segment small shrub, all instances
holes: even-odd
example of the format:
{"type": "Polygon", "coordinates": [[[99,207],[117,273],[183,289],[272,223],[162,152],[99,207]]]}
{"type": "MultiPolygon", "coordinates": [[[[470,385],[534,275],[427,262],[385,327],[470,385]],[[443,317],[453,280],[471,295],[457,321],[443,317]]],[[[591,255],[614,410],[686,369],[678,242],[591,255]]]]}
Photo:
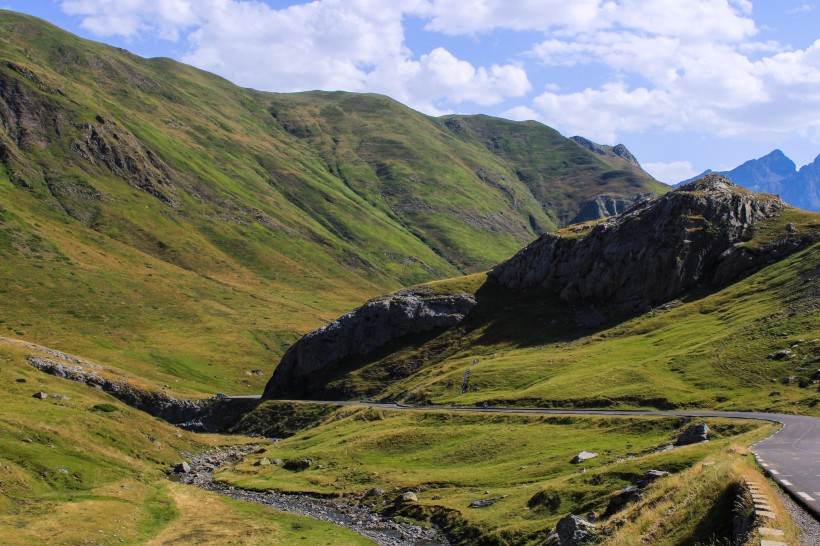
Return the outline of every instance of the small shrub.
{"type": "Polygon", "coordinates": [[[92,410],[102,412],[108,413],[112,413],[118,411],[118,409],[115,405],[107,403],[100,403],[102,404],[97,404],[92,407],[92,410]]]}

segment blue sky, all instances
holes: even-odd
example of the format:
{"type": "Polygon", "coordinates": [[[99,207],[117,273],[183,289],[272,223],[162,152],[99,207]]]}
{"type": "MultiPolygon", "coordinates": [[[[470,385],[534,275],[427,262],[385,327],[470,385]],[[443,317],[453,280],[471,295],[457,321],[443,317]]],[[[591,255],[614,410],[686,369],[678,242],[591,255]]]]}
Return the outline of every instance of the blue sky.
{"type": "Polygon", "coordinates": [[[428,114],[483,113],[515,119],[537,119],[569,136],[579,134],[603,144],[624,143],[650,172],[663,181],[674,182],[708,169],[724,170],[779,147],[799,165],[813,161],[820,149],[820,0],[403,0],[317,0],[312,2],[240,0],[0,0],[1,7],[39,16],[81,36],[121,47],[140,55],[170,57],[219,74],[242,86],[285,92],[315,89],[381,92],[428,114]]]}

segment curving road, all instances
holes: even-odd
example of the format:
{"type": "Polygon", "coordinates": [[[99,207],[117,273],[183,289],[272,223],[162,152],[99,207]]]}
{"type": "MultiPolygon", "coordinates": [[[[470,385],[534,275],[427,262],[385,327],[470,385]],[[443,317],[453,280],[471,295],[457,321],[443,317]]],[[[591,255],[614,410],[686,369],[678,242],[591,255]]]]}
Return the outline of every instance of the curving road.
{"type": "MultiPolygon", "coordinates": [[[[528,414],[624,416],[663,416],[710,417],[761,420],[779,423],[784,425],[773,435],[754,444],[750,449],[755,455],[758,462],[774,480],[809,512],[816,519],[820,522],[820,418],[814,417],[755,412],[611,410],[568,410],[435,406],[405,406],[400,404],[346,401],[291,400],[294,402],[303,402],[324,404],[365,406],[383,409],[413,411],[448,411],[513,414],[528,414]]],[[[259,398],[255,397],[231,397],[236,398],[259,398]]]]}

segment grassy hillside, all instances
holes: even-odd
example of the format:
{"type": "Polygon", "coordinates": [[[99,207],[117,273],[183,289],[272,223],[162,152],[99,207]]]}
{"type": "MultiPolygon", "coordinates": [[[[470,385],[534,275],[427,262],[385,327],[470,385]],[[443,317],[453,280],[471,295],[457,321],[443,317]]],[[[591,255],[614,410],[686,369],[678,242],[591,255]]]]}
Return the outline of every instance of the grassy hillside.
{"type": "Polygon", "coordinates": [[[438,404],[476,404],[563,407],[689,408],[699,407],[738,410],[752,409],[820,415],[820,396],[817,369],[820,362],[820,319],[817,313],[820,245],[816,244],[717,292],[701,289],[637,317],[619,316],[596,328],[576,323],[587,310],[561,301],[555,294],[539,292],[513,294],[493,288],[479,275],[430,284],[439,292],[474,290],[481,303],[461,326],[432,337],[403,340],[366,359],[350,362],[323,378],[330,393],[351,397],[361,396],[438,404]],[[420,364],[418,371],[405,377],[399,372],[406,361],[420,364]],[[787,349],[791,354],[779,360],[768,356],[787,349]]]}
{"type": "Polygon", "coordinates": [[[127,406],[93,388],[42,374],[25,362],[25,355],[34,353],[23,345],[0,340],[0,487],[0,534],[3,544],[227,544],[371,544],[367,540],[345,530],[319,521],[280,513],[267,508],[234,501],[191,487],[172,483],[165,478],[165,471],[184,457],[181,453],[204,449],[210,446],[250,442],[250,438],[192,434],[182,431],[127,406]],[[44,400],[33,399],[32,394],[42,391],[50,396],[44,400]]]}
{"type": "Polygon", "coordinates": [[[104,360],[162,383],[177,381],[181,390],[257,392],[265,379],[245,372],[271,366],[296,337],[369,297],[411,284],[481,270],[508,256],[542,231],[552,229],[595,192],[664,191],[650,178],[623,177],[608,164],[543,125],[477,117],[436,119],[421,115],[385,97],[344,93],[270,94],[239,88],[220,78],[168,59],[143,59],[122,50],[83,40],[34,18],[2,10],[0,24],[0,330],[104,360]],[[495,131],[500,146],[488,146],[495,131]]]}
{"type": "MultiPolygon", "coordinates": [[[[685,419],[516,416],[394,411],[345,408],[315,427],[271,446],[268,450],[217,474],[217,479],[246,488],[361,496],[374,487],[384,491],[383,496],[365,498],[376,508],[391,511],[393,499],[404,491],[415,491],[419,501],[397,511],[416,518],[434,518],[458,538],[456,544],[543,544],[550,528],[565,514],[603,513],[611,494],[634,482],[648,469],[661,469],[675,474],[688,472],[717,491],[678,503],[683,515],[675,514],[676,528],[663,531],[670,544],[710,543],[709,538],[725,538],[729,518],[716,522],[707,519],[713,503],[718,510],[730,509],[732,502],[721,498],[734,484],[726,467],[704,473],[691,467],[701,461],[734,459],[731,445],[750,443],[773,430],[773,425],[748,422],[709,421],[715,436],[707,443],[658,452],[661,447],[674,441],[676,432],[687,423],[685,419]],[[288,460],[314,459],[313,467],[301,472],[274,465],[261,467],[252,464],[260,457],[288,460]],[[569,462],[580,450],[594,451],[600,455],[577,466],[569,462]],[[496,499],[489,507],[469,507],[474,500],[496,499]]],[[[661,479],[654,491],[677,496],[683,489],[678,482],[668,488],[661,479]]]]}

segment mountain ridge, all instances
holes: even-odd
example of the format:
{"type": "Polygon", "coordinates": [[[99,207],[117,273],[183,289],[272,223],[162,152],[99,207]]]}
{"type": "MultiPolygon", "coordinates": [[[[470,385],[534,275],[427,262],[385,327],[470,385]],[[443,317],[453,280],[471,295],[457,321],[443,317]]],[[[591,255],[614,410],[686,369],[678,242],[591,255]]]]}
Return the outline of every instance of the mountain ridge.
{"type": "Polygon", "coordinates": [[[731,170],[718,172],[709,169],[698,175],[674,185],[678,187],[709,174],[721,174],[749,190],[780,195],[787,203],[795,207],[816,212],[820,211],[820,154],[809,164],[797,169],[796,164],[778,148],[764,156],[747,161],[731,170]]]}
{"type": "MultiPolygon", "coordinates": [[[[475,376],[480,355],[511,353],[527,354],[516,362],[528,370],[525,382],[546,383],[556,374],[572,377],[572,370],[539,366],[538,348],[560,348],[600,334],[599,343],[622,336],[630,322],[651,322],[655,309],[680,309],[682,313],[696,313],[698,299],[713,293],[728,293],[741,280],[780,261],[814,244],[820,236],[820,216],[785,205],[779,197],[747,191],[721,175],[710,175],[660,197],[645,201],[616,217],[571,226],[544,235],[487,273],[486,279],[480,275],[420,286],[410,294],[434,293],[437,297],[466,298],[473,294],[477,304],[455,323],[430,334],[418,335],[409,315],[383,317],[391,324],[402,323],[403,333],[365,342],[369,354],[335,351],[332,339],[345,338],[345,330],[364,307],[295,342],[273,374],[262,397],[273,398],[286,394],[323,399],[346,399],[362,397],[427,404],[444,390],[447,403],[490,401],[477,390],[474,396],[467,396],[467,386],[457,390],[458,369],[464,367],[464,379],[475,376]],[[319,365],[310,358],[317,344],[325,348],[319,365]]],[[[668,394],[658,393],[656,398],[631,394],[627,406],[674,408],[668,394]]],[[[808,310],[817,298],[806,281],[791,277],[789,290],[806,294],[788,296],[789,301],[805,301],[808,310]]],[[[540,404],[520,389],[504,392],[504,403],[528,405],[540,404]]],[[[575,407],[606,407],[612,405],[592,390],[590,401],[572,401],[575,407]]],[[[523,372],[507,368],[494,372],[493,381],[502,385],[523,372]]],[[[628,393],[639,380],[631,375],[612,389],[628,393]]],[[[755,354],[736,360],[738,368],[755,365],[755,354]]],[[[385,327],[378,318],[367,327],[373,332],[381,332],[385,327]]],[[[808,317],[804,334],[811,337],[814,319],[808,317]]],[[[400,292],[379,301],[400,301],[405,295],[400,292]]],[[[677,351],[672,343],[657,350],[677,351]]],[[[561,393],[548,391],[541,395],[560,397],[561,393]]],[[[764,320],[756,308],[750,316],[764,320]]],[[[697,390],[685,395],[697,400],[697,390]]],[[[801,267],[811,269],[811,261],[801,267]]],[[[652,332],[635,326],[642,333],[652,332]]]]}
{"type": "Polygon", "coordinates": [[[260,362],[276,358],[302,334],[368,298],[403,286],[485,269],[537,236],[571,220],[585,203],[603,193],[628,196],[665,191],[663,185],[639,173],[616,168],[546,126],[479,116],[426,117],[385,96],[335,92],[276,94],[240,88],[222,78],[169,59],[145,59],[119,49],[84,40],[38,19],[6,11],[0,14],[0,255],[2,323],[10,332],[36,341],[69,340],[66,349],[111,362],[165,385],[179,380],[183,388],[204,391],[261,388],[263,379],[245,374],[260,362]]]}

